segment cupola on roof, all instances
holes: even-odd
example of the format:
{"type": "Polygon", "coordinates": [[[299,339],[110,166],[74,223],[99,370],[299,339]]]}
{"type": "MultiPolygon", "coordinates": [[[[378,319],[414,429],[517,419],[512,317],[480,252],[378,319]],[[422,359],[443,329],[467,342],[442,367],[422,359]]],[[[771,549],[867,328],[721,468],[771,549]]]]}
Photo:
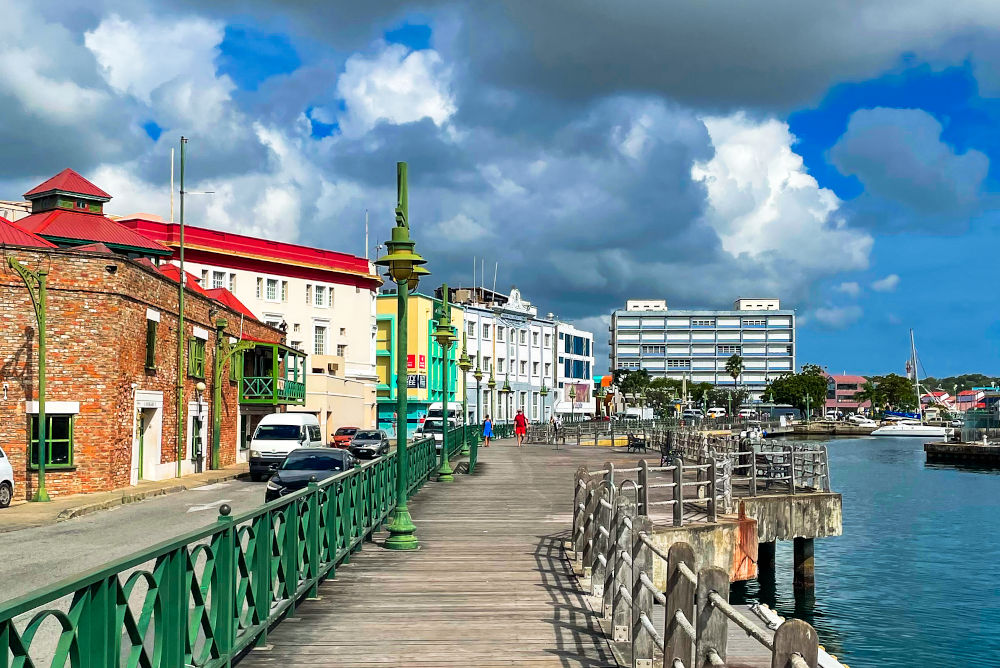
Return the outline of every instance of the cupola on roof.
{"type": "Polygon", "coordinates": [[[72,169],[67,168],[24,194],[25,199],[31,200],[53,193],[64,193],[83,196],[104,201],[110,200],[111,196],[72,169]]]}

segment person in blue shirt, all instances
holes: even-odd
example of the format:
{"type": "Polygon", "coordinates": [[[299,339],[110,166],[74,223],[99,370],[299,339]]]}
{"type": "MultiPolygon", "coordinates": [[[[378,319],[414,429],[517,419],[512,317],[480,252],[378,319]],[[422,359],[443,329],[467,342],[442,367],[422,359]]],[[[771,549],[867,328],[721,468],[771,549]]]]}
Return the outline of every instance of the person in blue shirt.
{"type": "Polygon", "coordinates": [[[483,427],[484,447],[489,447],[491,439],[493,435],[492,421],[489,415],[486,415],[483,427]]]}

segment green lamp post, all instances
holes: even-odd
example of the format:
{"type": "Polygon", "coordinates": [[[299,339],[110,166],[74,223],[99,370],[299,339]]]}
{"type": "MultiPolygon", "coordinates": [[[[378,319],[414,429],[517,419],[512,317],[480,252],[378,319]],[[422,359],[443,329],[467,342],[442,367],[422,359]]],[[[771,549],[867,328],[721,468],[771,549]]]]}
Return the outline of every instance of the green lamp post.
{"type": "Polygon", "coordinates": [[[811,395],[807,392],[805,396],[806,411],[805,418],[805,422],[808,423],[810,422],[811,395]]]}
{"type": "Polygon", "coordinates": [[[550,391],[544,383],[543,384],[538,394],[542,397],[542,421],[545,422],[547,421],[546,414],[547,412],[546,399],[550,391]]]}
{"type": "Polygon", "coordinates": [[[462,387],[463,407],[462,432],[463,436],[460,454],[464,456],[470,454],[470,448],[468,430],[467,385],[468,374],[472,367],[472,363],[467,352],[467,342],[466,335],[463,331],[463,345],[461,354],[459,359],[457,365],[462,374],[462,387]]]}
{"type": "Polygon", "coordinates": [[[8,257],[8,266],[20,276],[28,290],[35,314],[38,331],[38,348],[37,359],[38,379],[37,402],[37,446],[35,451],[37,455],[38,486],[32,498],[36,502],[47,502],[51,500],[47,491],[45,479],[46,459],[50,451],[48,443],[46,405],[46,376],[47,342],[46,320],[47,312],[47,268],[40,268],[36,273],[12,257],[8,257]]]}
{"type": "Polygon", "coordinates": [[[483,373],[481,367],[479,354],[477,354],[476,368],[473,375],[476,381],[476,390],[477,394],[476,401],[476,418],[477,425],[481,425],[483,421],[481,408],[482,406],[482,399],[480,383],[483,377],[483,373]]]}
{"type": "Polygon", "coordinates": [[[509,399],[513,391],[509,383],[509,372],[505,377],[505,382],[499,392],[503,397],[503,404],[505,408],[506,418],[505,423],[510,424],[510,408],[509,399]]]}
{"type": "Polygon", "coordinates": [[[414,244],[409,235],[407,166],[405,162],[397,162],[397,205],[395,211],[396,225],[392,230],[391,239],[386,242],[387,254],[376,261],[376,265],[386,268],[391,279],[397,284],[396,365],[397,423],[396,480],[396,508],[388,529],[390,535],[383,544],[387,549],[408,550],[417,549],[419,545],[407,505],[408,458],[407,449],[407,308],[410,279],[414,277],[414,268],[427,262],[414,251],[414,244]]]}
{"type": "Polygon", "coordinates": [[[707,390],[704,390],[702,396],[702,405],[703,409],[702,413],[704,418],[707,414],[708,404],[707,390]]]}
{"type": "Polygon", "coordinates": [[[454,478],[448,455],[449,396],[448,388],[449,378],[449,351],[456,338],[452,332],[448,302],[448,289],[446,283],[441,287],[442,297],[442,308],[437,328],[432,334],[441,349],[441,378],[442,414],[442,440],[440,464],[437,478],[439,482],[452,482],[454,478]]]}
{"type": "Polygon", "coordinates": [[[574,385],[571,385],[568,395],[571,401],[571,422],[575,422],[575,399],[577,395],[575,389],[574,385]]]}
{"type": "Polygon", "coordinates": [[[489,380],[487,384],[490,396],[490,413],[491,419],[495,421],[496,415],[495,396],[494,392],[496,387],[496,382],[491,368],[489,380]]]}

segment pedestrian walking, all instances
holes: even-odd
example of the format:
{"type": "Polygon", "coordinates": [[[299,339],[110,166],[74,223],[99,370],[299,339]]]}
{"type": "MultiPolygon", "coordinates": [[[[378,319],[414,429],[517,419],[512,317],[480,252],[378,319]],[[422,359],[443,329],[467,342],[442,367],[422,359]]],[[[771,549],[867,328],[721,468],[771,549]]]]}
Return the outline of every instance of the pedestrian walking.
{"type": "Polygon", "coordinates": [[[493,424],[490,416],[487,415],[484,422],[483,429],[484,447],[489,447],[491,439],[493,435],[493,424]]]}
{"type": "Polygon", "coordinates": [[[526,436],[527,426],[527,420],[522,410],[518,410],[514,420],[515,424],[515,433],[518,447],[522,447],[526,436]]]}

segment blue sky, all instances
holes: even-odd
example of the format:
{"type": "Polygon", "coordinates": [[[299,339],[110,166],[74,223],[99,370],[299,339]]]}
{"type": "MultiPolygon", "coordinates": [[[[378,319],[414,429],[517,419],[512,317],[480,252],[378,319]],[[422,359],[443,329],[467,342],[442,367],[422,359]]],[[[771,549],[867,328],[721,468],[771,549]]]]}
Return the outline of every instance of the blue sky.
{"type": "Polygon", "coordinates": [[[412,230],[438,282],[469,283],[473,256],[499,265],[498,288],[516,284],[539,307],[597,332],[598,370],[605,364],[607,315],[630,297],[665,297],[673,308],[724,307],[738,296],[776,296],[799,313],[799,360],[859,373],[901,371],[912,326],[927,372],[938,375],[975,371],[1000,374],[1000,332],[991,283],[997,238],[1000,66],[1000,10],[967,0],[913,7],[903,15],[893,3],[852,1],[816,7],[771,3],[774,11],[716,0],[680,5],[630,0],[609,13],[603,0],[477,6],[444,0],[427,3],[220,2],[204,8],[182,0],[110,0],[97,6],[72,0],[57,14],[41,3],[3,1],[12,37],[0,50],[0,69],[16,65],[17,77],[0,77],[0,185],[9,199],[66,166],[73,166],[114,195],[109,211],[166,213],[170,149],[188,135],[189,179],[215,195],[191,203],[192,219],[207,226],[363,254],[363,212],[369,211],[373,247],[391,227],[396,159],[410,162],[412,230]]]}

